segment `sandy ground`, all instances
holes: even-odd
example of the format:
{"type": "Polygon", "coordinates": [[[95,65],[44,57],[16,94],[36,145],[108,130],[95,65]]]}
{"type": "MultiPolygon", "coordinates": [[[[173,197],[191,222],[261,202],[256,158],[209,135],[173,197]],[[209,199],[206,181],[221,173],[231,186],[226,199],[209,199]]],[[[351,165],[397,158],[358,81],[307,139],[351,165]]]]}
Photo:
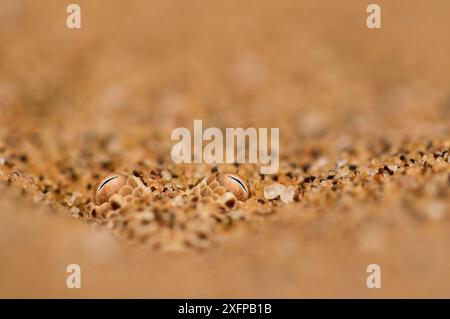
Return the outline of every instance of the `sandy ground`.
{"type": "MultiPolygon", "coordinates": [[[[450,297],[450,192],[450,88],[449,1],[376,2],[382,6],[382,30],[368,30],[365,25],[367,1],[186,1],[77,1],[82,9],[82,29],[69,31],[65,26],[65,4],[60,1],[0,1],[0,297],[258,297],[450,297]],[[92,185],[106,172],[160,169],[181,170],[180,176],[193,169],[169,164],[170,132],[177,126],[191,127],[193,119],[202,118],[208,127],[279,127],[282,146],[279,182],[291,184],[303,191],[299,201],[286,205],[278,201],[269,202],[275,213],[259,218],[251,212],[264,187],[275,181],[272,177],[262,180],[246,168],[220,167],[219,171],[233,169],[247,178],[254,191],[245,211],[249,219],[224,231],[213,231],[211,246],[200,250],[190,249],[174,252],[118,238],[104,226],[74,216],[74,208],[87,215],[87,202],[70,208],[65,197],[75,193],[91,201],[92,185]],[[82,289],[68,289],[65,284],[67,264],[78,263],[82,270],[82,289]],[[366,288],[366,266],[375,263],[382,268],[382,289],[366,288]],[[331,170],[356,176],[335,181],[326,179],[331,170]],[[336,166],[343,161],[357,165],[357,173],[336,166]],[[293,177],[286,177],[293,162],[297,168],[293,177]],[[309,175],[318,177],[314,182],[304,182],[309,175]],[[140,167],[142,160],[148,162],[149,169],[140,167]]],[[[203,164],[197,173],[202,174],[211,168],[203,164]]]]}
{"type": "Polygon", "coordinates": [[[1,224],[10,226],[1,233],[1,258],[3,265],[1,272],[1,297],[138,297],[164,298],[173,297],[183,298],[228,297],[244,298],[355,297],[448,297],[449,285],[448,277],[449,259],[447,254],[449,239],[447,226],[432,226],[425,229],[405,228],[399,225],[393,229],[391,237],[381,251],[360,251],[353,241],[333,238],[337,234],[331,225],[325,230],[317,225],[311,226],[316,233],[306,240],[295,223],[277,223],[259,231],[243,235],[215,249],[202,253],[165,253],[127,247],[107,233],[94,231],[82,224],[73,223],[72,219],[59,216],[54,213],[31,206],[26,208],[2,201],[1,224]],[[366,266],[372,263],[382,264],[382,289],[371,290],[366,287],[366,266]],[[67,289],[65,285],[66,276],[65,267],[72,263],[80,264],[82,271],[82,289],[67,289]],[[39,222],[33,223],[28,221],[33,214],[39,216],[39,222]]]}

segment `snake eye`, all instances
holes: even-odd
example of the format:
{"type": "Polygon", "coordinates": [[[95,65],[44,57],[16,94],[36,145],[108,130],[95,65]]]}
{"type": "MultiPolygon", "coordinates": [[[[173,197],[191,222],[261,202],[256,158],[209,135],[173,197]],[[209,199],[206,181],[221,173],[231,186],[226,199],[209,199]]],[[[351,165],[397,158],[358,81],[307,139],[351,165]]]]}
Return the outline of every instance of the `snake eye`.
{"type": "Polygon", "coordinates": [[[247,183],[243,178],[238,175],[234,174],[227,173],[220,176],[219,179],[220,184],[228,191],[232,192],[236,197],[239,200],[243,201],[249,198],[250,197],[250,193],[249,188],[247,183]]]}
{"type": "Polygon", "coordinates": [[[126,177],[122,175],[118,174],[112,174],[114,175],[109,175],[103,179],[101,181],[95,189],[94,199],[96,204],[99,205],[107,201],[112,195],[116,193],[120,190],[122,186],[124,186],[126,181],[126,177]]]}

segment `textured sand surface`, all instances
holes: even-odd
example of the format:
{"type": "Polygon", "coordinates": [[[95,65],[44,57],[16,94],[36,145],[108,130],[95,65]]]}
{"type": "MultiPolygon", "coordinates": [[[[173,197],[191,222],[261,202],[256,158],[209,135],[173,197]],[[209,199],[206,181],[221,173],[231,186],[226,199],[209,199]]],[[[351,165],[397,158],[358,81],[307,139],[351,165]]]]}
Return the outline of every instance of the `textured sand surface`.
{"type": "Polygon", "coordinates": [[[366,1],[201,1],[77,1],[82,9],[82,30],[67,30],[64,2],[46,1],[0,1],[0,297],[429,297],[450,297],[450,58],[448,1],[377,2],[382,6],[382,30],[366,29],[366,1]],[[174,198],[184,195],[191,201],[190,186],[200,178],[208,176],[216,169],[208,165],[176,165],[170,161],[170,131],[179,126],[191,128],[194,119],[203,119],[205,127],[280,127],[280,173],[262,178],[257,167],[246,165],[219,165],[217,171],[238,173],[249,183],[252,194],[248,201],[223,213],[225,223],[205,206],[184,202],[174,209],[174,198]],[[144,205],[133,203],[115,221],[92,218],[92,189],[102,176],[111,172],[124,172],[156,187],[144,205]],[[139,216],[141,205],[156,216],[156,231],[138,240],[128,216],[139,216]],[[289,204],[264,198],[263,189],[276,182],[296,188],[296,201],[289,204]],[[82,289],[69,289],[65,286],[67,264],[78,263],[82,270],[82,289]],[[382,267],[382,288],[371,290],[366,287],[366,266],[375,263],[382,267]],[[188,225],[208,229],[191,240],[188,225]]]}

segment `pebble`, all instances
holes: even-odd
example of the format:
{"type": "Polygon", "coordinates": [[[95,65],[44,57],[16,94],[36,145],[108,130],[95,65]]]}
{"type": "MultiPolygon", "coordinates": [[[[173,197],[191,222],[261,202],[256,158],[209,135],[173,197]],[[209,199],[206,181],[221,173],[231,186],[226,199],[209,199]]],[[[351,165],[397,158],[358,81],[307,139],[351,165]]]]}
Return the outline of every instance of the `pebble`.
{"type": "Polygon", "coordinates": [[[280,196],[281,201],[286,204],[292,203],[294,199],[295,189],[293,186],[287,186],[282,192],[280,196]]]}

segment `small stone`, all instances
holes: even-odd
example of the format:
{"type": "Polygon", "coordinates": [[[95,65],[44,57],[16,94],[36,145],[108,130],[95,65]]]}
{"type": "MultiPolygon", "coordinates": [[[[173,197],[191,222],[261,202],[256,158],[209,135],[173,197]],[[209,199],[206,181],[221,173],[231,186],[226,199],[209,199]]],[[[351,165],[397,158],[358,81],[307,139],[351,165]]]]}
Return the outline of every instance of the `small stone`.
{"type": "Polygon", "coordinates": [[[387,165],[388,169],[393,172],[395,173],[398,169],[399,167],[396,165],[387,165]]]}
{"type": "Polygon", "coordinates": [[[125,201],[123,197],[121,195],[117,194],[113,194],[110,198],[109,200],[111,204],[112,209],[118,209],[124,206],[125,205],[125,201]]]}
{"type": "Polygon", "coordinates": [[[131,176],[126,180],[126,184],[133,189],[137,188],[141,183],[140,182],[140,181],[137,177],[131,176]]]}
{"type": "Polygon", "coordinates": [[[336,166],[338,169],[343,168],[346,164],[347,166],[347,162],[345,160],[341,160],[341,161],[336,162],[336,166]]]}
{"type": "Polygon", "coordinates": [[[280,196],[284,191],[286,187],[284,185],[277,183],[273,183],[275,184],[270,185],[265,188],[264,189],[264,197],[269,200],[274,199],[280,196]]]}
{"type": "Polygon", "coordinates": [[[235,195],[237,199],[243,201],[248,199],[250,195],[249,187],[248,186],[245,180],[241,177],[235,174],[234,174],[227,173],[220,176],[219,177],[219,183],[227,190],[235,195]]]}
{"type": "Polygon", "coordinates": [[[106,202],[100,205],[98,210],[102,217],[105,217],[107,214],[111,209],[112,208],[110,203],[108,202],[106,202]]]}

